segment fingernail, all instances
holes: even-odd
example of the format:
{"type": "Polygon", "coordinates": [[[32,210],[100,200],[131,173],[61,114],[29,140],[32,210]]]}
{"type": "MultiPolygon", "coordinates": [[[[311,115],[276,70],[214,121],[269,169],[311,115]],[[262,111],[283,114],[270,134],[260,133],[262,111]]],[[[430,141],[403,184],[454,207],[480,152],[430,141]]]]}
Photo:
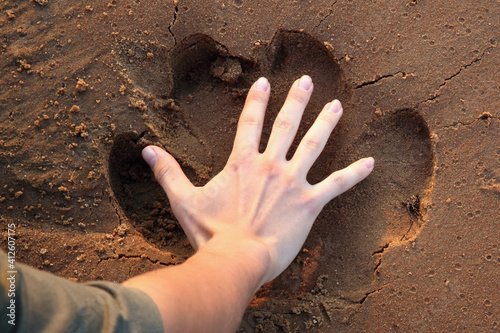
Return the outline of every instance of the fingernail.
{"type": "Polygon", "coordinates": [[[371,157],[370,157],[366,159],[364,164],[367,169],[372,169],[374,166],[374,159],[371,157]]]}
{"type": "Polygon", "coordinates": [[[147,162],[151,169],[153,169],[156,162],[157,158],[155,151],[150,147],[147,147],[142,150],[142,155],[143,159],[147,162]]]}
{"type": "Polygon", "coordinates": [[[261,77],[256,81],[255,86],[256,90],[263,92],[267,92],[269,88],[269,83],[267,79],[263,77],[261,77]]]}
{"type": "Polygon", "coordinates": [[[301,77],[299,81],[299,87],[304,90],[307,91],[311,88],[312,82],[312,78],[307,75],[305,75],[301,77]]]}
{"type": "Polygon", "coordinates": [[[330,110],[334,113],[338,113],[342,108],[340,101],[336,100],[334,100],[331,105],[330,108],[330,110]]]}

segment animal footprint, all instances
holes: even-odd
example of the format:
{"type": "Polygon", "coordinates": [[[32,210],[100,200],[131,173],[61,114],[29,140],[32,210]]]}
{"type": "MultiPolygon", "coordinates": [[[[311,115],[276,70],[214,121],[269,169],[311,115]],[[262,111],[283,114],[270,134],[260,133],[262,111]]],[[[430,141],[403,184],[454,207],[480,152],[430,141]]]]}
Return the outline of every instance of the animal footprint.
{"type": "Polygon", "coordinates": [[[127,217],[144,236],[159,247],[178,254],[188,255],[187,241],[171,212],[161,188],[151,179],[149,170],[140,157],[140,150],[146,143],[146,137],[164,146],[181,164],[193,183],[202,185],[222,169],[230,153],[238,119],[249,87],[258,77],[265,76],[271,82],[272,92],[264,125],[261,149],[265,148],[273,120],[284,101],[292,82],[304,74],[311,75],[315,85],[313,96],[306,110],[290,155],[323,106],[334,98],[340,99],[345,107],[344,116],[308,176],[309,181],[314,183],[361,157],[375,156],[376,166],[372,175],[350,191],[335,199],[326,206],[315,223],[303,251],[286,271],[269,286],[262,289],[260,295],[276,299],[293,300],[314,288],[320,276],[324,287],[357,303],[374,282],[374,271],[379,263],[381,251],[391,243],[414,238],[424,223],[420,214],[420,204],[412,208],[419,214],[408,214],[408,201],[417,196],[424,203],[430,184],[433,171],[433,157],[429,131],[425,121],[416,110],[397,110],[381,115],[361,114],[350,102],[351,91],[338,64],[324,45],[306,33],[280,30],[270,43],[262,43],[254,48],[252,56],[248,59],[232,55],[229,49],[203,34],[195,34],[179,42],[171,51],[156,50],[152,53],[165,53],[168,58],[155,61],[145,58],[144,62],[127,63],[129,75],[139,88],[155,98],[147,98],[146,123],[150,130],[142,139],[139,134],[123,133],[117,137],[110,153],[109,170],[111,187],[120,206],[127,217]],[[149,68],[159,68],[159,79],[147,79],[151,74],[149,68]]]}

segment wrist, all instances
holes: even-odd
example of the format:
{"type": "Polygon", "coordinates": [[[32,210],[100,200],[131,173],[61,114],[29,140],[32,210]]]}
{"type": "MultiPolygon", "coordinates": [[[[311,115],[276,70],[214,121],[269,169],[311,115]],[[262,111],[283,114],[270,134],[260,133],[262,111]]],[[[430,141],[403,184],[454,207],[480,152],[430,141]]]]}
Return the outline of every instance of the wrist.
{"type": "Polygon", "coordinates": [[[259,289],[261,285],[267,281],[267,276],[271,266],[271,259],[267,245],[257,238],[237,231],[224,231],[216,234],[206,243],[200,248],[194,257],[210,257],[219,259],[222,265],[233,271],[233,274],[241,274],[246,282],[253,288],[252,295],[259,289]]]}

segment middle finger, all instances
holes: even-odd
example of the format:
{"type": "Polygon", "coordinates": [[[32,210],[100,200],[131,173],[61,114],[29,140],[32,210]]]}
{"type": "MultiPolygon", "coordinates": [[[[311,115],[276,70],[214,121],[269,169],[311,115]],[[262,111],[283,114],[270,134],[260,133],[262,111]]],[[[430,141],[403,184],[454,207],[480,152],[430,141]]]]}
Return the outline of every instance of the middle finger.
{"type": "Polygon", "coordinates": [[[306,106],[309,101],[313,88],[312,80],[309,76],[304,75],[292,85],[285,102],[274,122],[271,134],[264,154],[269,154],[273,158],[285,158],[288,151],[292,143],[298,129],[302,115],[306,106]]]}

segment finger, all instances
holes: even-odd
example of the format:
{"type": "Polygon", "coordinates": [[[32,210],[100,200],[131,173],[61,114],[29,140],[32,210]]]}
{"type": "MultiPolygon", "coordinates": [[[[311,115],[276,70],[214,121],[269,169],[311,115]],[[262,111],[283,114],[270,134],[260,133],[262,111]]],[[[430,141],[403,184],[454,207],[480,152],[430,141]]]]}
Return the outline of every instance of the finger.
{"type": "Polygon", "coordinates": [[[171,155],[164,150],[156,146],[149,146],[143,149],[142,154],[144,159],[154,171],[155,177],[164,190],[171,201],[178,198],[194,187],[186,176],[177,162],[171,155]]]}
{"type": "Polygon", "coordinates": [[[270,86],[268,80],[262,77],[253,84],[249,92],[242,112],[239,119],[234,143],[233,152],[247,152],[251,150],[258,153],[264,117],[270,93],[270,86]]]}
{"type": "Polygon", "coordinates": [[[285,158],[286,155],[292,143],[298,129],[302,115],[306,106],[309,101],[313,88],[313,84],[311,78],[305,74],[304,76],[295,82],[289,92],[287,98],[274,123],[267,147],[265,153],[271,155],[272,158],[285,158]]]}
{"type": "Polygon", "coordinates": [[[335,172],[321,182],[313,186],[313,191],[316,191],[315,195],[323,206],[335,197],[343,193],[367,177],[373,169],[374,165],[374,158],[368,157],[357,161],[345,168],[335,172]]]}
{"type": "Polygon", "coordinates": [[[327,104],[323,109],[311,127],[301,141],[291,161],[291,167],[294,173],[305,178],[308,172],[324,148],[331,133],[338,122],[343,112],[341,104],[337,99],[332,102],[327,104]]]}

